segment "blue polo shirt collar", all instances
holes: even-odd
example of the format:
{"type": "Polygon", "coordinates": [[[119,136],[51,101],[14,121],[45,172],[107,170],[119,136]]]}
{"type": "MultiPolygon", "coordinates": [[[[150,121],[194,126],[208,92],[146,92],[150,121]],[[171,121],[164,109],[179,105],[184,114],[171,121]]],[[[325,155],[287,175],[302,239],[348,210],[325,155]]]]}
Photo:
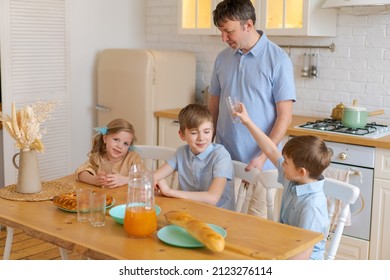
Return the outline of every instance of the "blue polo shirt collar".
{"type": "MultiPolygon", "coordinates": [[[[261,36],[259,40],[247,54],[244,54],[246,55],[251,54],[256,57],[263,51],[264,51],[267,40],[267,37],[265,33],[262,32],[264,31],[258,30],[258,32],[261,36]]],[[[241,50],[237,48],[236,53],[237,54],[244,55],[241,50]]]]}
{"type": "Polygon", "coordinates": [[[210,144],[205,151],[197,155],[196,155],[189,149],[191,157],[191,159],[192,161],[195,157],[201,160],[205,159],[213,150],[214,149],[213,144],[210,144]]]}
{"type": "Polygon", "coordinates": [[[300,196],[313,193],[322,192],[323,190],[323,184],[324,180],[323,179],[312,183],[300,185],[296,185],[295,187],[297,196],[300,196]]]}

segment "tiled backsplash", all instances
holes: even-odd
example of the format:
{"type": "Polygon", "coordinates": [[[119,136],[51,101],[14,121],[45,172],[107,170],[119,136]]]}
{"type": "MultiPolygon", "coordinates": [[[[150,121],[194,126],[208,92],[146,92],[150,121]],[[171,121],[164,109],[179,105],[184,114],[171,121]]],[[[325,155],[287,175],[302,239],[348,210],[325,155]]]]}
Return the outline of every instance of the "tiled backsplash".
{"type": "MultiPolygon", "coordinates": [[[[284,49],[289,53],[294,66],[297,95],[297,101],[294,105],[294,114],[313,116],[330,117],[332,108],[341,102],[347,105],[352,104],[352,99],[358,99],[361,106],[370,111],[385,109],[385,116],[370,117],[369,121],[390,124],[390,14],[358,15],[349,15],[341,11],[338,15],[337,37],[333,38],[295,37],[268,37],[279,45],[328,45],[333,42],[336,46],[334,52],[324,49],[284,49]],[[318,79],[300,77],[303,63],[303,53],[310,52],[319,52],[318,65],[318,79]]],[[[178,35],[177,30],[178,0],[167,0],[161,1],[147,0],[147,29],[146,43],[148,48],[181,49],[192,51],[197,55],[197,75],[196,79],[197,99],[201,99],[201,93],[209,83],[215,58],[219,51],[226,47],[219,36],[195,35],[178,35]]]]}

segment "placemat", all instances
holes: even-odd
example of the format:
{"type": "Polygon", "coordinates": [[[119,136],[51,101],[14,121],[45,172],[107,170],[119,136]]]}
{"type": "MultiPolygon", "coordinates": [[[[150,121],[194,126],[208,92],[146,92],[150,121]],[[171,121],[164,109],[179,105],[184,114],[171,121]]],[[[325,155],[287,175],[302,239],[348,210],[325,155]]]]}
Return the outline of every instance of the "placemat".
{"type": "Polygon", "coordinates": [[[7,186],[3,188],[0,188],[0,197],[10,200],[25,201],[40,201],[51,200],[54,196],[63,194],[67,193],[71,193],[75,191],[75,187],[67,183],[60,182],[56,181],[48,181],[46,182],[42,182],[42,191],[38,193],[28,194],[20,193],[16,191],[16,186],[15,184],[7,186]]]}

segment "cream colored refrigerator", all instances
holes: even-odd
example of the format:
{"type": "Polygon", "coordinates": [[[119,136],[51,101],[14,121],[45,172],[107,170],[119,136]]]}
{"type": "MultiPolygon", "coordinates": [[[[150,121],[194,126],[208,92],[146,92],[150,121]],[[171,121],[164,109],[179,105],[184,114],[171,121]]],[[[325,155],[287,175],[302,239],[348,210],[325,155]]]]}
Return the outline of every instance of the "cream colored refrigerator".
{"type": "Polygon", "coordinates": [[[194,53],[184,51],[156,50],[149,49],[106,49],[99,55],[98,64],[98,95],[96,108],[98,113],[98,126],[104,126],[114,118],[124,118],[134,125],[136,132],[137,144],[152,145],[157,145],[157,119],[154,115],[155,111],[167,109],[182,108],[195,100],[196,61],[194,53]]]}

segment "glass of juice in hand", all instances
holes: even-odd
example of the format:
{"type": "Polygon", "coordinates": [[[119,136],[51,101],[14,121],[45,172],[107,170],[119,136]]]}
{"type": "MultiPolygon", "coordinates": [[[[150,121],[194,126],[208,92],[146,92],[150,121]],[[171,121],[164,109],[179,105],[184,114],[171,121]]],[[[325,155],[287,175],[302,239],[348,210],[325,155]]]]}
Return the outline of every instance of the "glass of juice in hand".
{"type": "Polygon", "coordinates": [[[129,174],[128,195],[127,199],[124,223],[124,229],[131,238],[147,238],[155,232],[157,228],[157,219],[154,200],[153,179],[152,173],[139,165],[133,165],[129,174]]]}

